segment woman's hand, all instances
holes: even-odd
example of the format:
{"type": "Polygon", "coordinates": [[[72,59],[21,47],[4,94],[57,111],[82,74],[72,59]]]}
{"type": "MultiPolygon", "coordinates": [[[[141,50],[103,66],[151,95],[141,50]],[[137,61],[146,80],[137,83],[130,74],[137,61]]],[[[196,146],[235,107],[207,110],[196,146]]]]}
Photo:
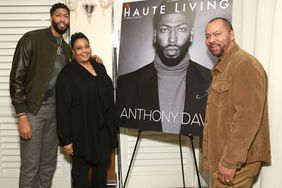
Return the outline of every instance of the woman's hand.
{"type": "Polygon", "coordinates": [[[73,145],[71,144],[66,145],[64,146],[64,150],[67,154],[72,155],[73,155],[73,145]]]}

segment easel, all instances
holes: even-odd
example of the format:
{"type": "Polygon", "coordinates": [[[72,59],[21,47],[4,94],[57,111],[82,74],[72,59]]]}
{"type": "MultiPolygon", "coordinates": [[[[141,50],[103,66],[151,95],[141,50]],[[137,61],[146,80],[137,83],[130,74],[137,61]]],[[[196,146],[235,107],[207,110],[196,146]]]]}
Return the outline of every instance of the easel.
{"type": "Polygon", "coordinates": [[[129,173],[131,169],[133,160],[135,156],[136,151],[140,138],[142,131],[143,130],[138,129],[138,134],[136,142],[134,147],[133,154],[132,154],[128,170],[127,171],[125,181],[123,185],[124,188],[126,187],[126,184],[128,179],[129,173]]]}
{"type": "Polygon", "coordinates": [[[192,148],[193,155],[194,161],[195,166],[196,170],[197,177],[199,188],[202,188],[201,184],[200,179],[199,171],[196,158],[194,145],[193,140],[193,135],[189,134],[188,136],[190,140],[192,148]]]}
{"type": "MultiPolygon", "coordinates": [[[[138,134],[134,148],[133,153],[131,157],[130,163],[127,171],[125,180],[122,188],[126,188],[126,185],[130,171],[131,170],[133,161],[136,154],[136,151],[139,144],[140,138],[142,131],[143,130],[138,129],[138,134]]],[[[188,136],[191,143],[193,155],[194,161],[195,166],[196,170],[197,177],[199,188],[202,188],[200,180],[200,176],[199,172],[196,158],[194,145],[193,140],[193,135],[189,134],[188,136]]],[[[181,162],[182,174],[183,188],[185,188],[185,178],[183,162],[182,145],[181,140],[181,136],[179,133],[179,140],[180,150],[181,162]]]]}
{"type": "MultiPolygon", "coordinates": [[[[119,187],[120,188],[126,188],[126,185],[128,178],[132,165],[136,152],[139,142],[142,131],[143,130],[138,129],[138,134],[136,142],[134,148],[133,154],[132,154],[128,170],[127,171],[125,180],[123,185],[121,166],[121,161],[120,142],[120,135],[118,131],[118,141],[119,145],[117,149],[118,167],[119,187]]],[[[115,46],[113,49],[113,78],[114,92],[116,92],[117,78],[117,58],[116,60],[117,54],[117,49],[115,46]]],[[[200,177],[197,162],[196,158],[194,145],[193,140],[193,135],[188,133],[187,138],[188,136],[191,143],[194,161],[195,166],[196,170],[197,177],[199,188],[202,188],[200,180],[200,177]]],[[[180,148],[181,164],[182,174],[183,188],[185,188],[185,178],[183,162],[182,145],[181,140],[181,136],[179,133],[179,144],[180,148]]],[[[116,93],[113,95],[116,96],[116,93]]],[[[114,99],[115,101],[117,100],[115,99],[114,99]]]]}
{"type": "MultiPolygon", "coordinates": [[[[115,46],[113,49],[113,57],[112,55],[113,60],[112,75],[113,84],[114,88],[114,100],[116,103],[116,95],[117,79],[117,49],[115,46]]],[[[117,137],[118,141],[117,154],[118,175],[119,181],[119,188],[123,188],[123,183],[122,185],[123,179],[122,181],[121,160],[120,141],[120,132],[118,128],[117,137]]]]}

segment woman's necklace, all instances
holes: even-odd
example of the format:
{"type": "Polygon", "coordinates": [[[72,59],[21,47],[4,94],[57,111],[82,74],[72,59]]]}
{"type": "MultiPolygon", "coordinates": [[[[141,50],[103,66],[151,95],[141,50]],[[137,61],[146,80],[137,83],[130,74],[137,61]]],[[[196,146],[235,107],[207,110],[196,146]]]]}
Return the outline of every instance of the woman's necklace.
{"type": "Polygon", "coordinates": [[[63,52],[62,45],[62,38],[60,38],[60,42],[59,42],[57,50],[57,54],[59,55],[63,52]]]}

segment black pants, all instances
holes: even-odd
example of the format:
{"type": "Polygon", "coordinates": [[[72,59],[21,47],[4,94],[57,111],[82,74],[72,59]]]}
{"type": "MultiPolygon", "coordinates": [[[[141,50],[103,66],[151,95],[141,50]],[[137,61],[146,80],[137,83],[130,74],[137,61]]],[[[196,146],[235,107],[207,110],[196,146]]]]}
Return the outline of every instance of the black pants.
{"type": "Polygon", "coordinates": [[[84,160],[84,159],[77,156],[73,156],[72,159],[72,169],[71,173],[72,177],[72,184],[73,188],[106,188],[107,178],[107,172],[110,162],[110,151],[109,154],[98,163],[100,164],[93,164],[84,160]],[[88,172],[91,167],[93,168],[91,180],[89,183],[89,176],[88,172]]]}

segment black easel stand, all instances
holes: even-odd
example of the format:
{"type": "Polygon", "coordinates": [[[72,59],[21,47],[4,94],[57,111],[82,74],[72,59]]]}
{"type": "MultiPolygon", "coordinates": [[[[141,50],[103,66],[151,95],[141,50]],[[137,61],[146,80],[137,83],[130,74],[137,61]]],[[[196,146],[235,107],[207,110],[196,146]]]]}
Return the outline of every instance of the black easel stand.
{"type": "Polygon", "coordinates": [[[121,161],[121,157],[120,142],[120,131],[118,128],[118,144],[117,151],[118,165],[117,163],[118,167],[118,171],[119,183],[119,188],[123,188],[123,184],[121,183],[123,182],[122,178],[121,163],[122,165],[121,161]]]}
{"type": "Polygon", "coordinates": [[[140,137],[142,130],[138,129],[138,135],[135,145],[133,153],[131,157],[131,159],[129,167],[127,171],[125,181],[123,187],[125,188],[126,186],[127,181],[129,173],[131,169],[133,160],[134,159],[136,150],[140,139],[140,137]]]}
{"type": "MultiPolygon", "coordinates": [[[[115,46],[113,49],[113,57],[112,73],[112,77],[114,89],[114,100],[116,103],[116,97],[117,79],[118,74],[117,71],[117,49],[115,46]]],[[[122,181],[123,183],[122,176],[122,170],[121,165],[122,167],[121,156],[120,137],[120,129],[118,128],[117,136],[118,142],[117,152],[118,168],[119,188],[123,188],[123,186],[122,181]]]]}
{"type": "Polygon", "coordinates": [[[202,188],[200,180],[200,177],[198,167],[196,158],[195,154],[195,150],[193,142],[193,135],[189,134],[188,136],[190,140],[192,148],[193,155],[195,167],[196,169],[197,176],[199,188],[202,188]]]}
{"type": "Polygon", "coordinates": [[[183,160],[182,145],[181,140],[181,136],[179,133],[179,139],[180,153],[181,161],[182,175],[183,184],[183,188],[185,188],[185,176],[184,171],[183,160]]]}

